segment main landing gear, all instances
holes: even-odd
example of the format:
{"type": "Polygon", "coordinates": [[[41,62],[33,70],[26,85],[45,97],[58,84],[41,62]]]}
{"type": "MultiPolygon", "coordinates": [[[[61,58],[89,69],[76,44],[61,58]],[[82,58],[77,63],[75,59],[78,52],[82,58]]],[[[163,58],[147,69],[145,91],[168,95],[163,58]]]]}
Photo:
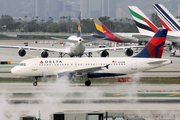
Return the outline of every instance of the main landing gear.
{"type": "Polygon", "coordinates": [[[88,79],[88,75],[86,75],[85,78],[86,79],[85,84],[86,86],[90,86],[91,85],[91,81],[88,79]]]}
{"type": "Polygon", "coordinates": [[[37,86],[37,81],[38,77],[35,77],[35,81],[33,83],[34,86],[37,86]]]}
{"type": "Polygon", "coordinates": [[[92,85],[91,84],[91,82],[92,81],[89,80],[85,81],[85,85],[88,86],[92,85]]]}

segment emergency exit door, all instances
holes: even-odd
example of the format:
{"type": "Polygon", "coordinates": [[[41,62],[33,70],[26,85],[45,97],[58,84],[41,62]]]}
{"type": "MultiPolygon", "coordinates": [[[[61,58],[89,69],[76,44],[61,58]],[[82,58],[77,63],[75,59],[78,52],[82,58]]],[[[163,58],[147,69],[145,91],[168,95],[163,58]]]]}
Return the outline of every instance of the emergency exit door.
{"type": "Polygon", "coordinates": [[[137,70],[137,60],[133,59],[132,61],[131,59],[131,70],[137,70]]]}

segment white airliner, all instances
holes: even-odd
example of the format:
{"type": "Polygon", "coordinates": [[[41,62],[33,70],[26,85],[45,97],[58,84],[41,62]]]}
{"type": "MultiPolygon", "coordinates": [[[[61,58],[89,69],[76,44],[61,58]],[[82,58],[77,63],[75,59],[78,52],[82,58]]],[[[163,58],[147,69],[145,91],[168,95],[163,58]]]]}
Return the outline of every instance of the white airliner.
{"type": "MultiPolygon", "coordinates": [[[[16,46],[0,45],[1,48],[16,48],[20,49],[18,51],[19,56],[24,57],[26,54],[26,50],[24,49],[31,50],[41,50],[41,57],[43,58],[47,58],[49,54],[47,53],[50,52],[57,52],[59,53],[59,57],[63,57],[66,53],[67,54],[71,57],[77,56],[80,57],[85,54],[89,57],[92,57],[92,52],[96,52],[100,53],[100,56],[103,57],[108,57],[109,55],[108,51],[106,50],[114,50],[121,49],[125,49],[125,53],[127,56],[131,56],[133,53],[133,51],[129,48],[141,48],[145,46],[128,46],[116,47],[98,48],[90,49],[86,48],[85,44],[83,43],[89,42],[91,41],[85,41],[81,36],[81,24],[80,22],[81,18],[79,15],[78,30],[77,36],[72,36],[68,37],[67,41],[65,42],[70,42],[71,44],[69,48],[68,49],[50,48],[35,47],[23,46],[16,46]],[[131,55],[128,54],[132,53],[131,54],[131,55]]],[[[51,37],[54,39],[59,40],[59,38],[51,37]]]]}
{"type": "Polygon", "coordinates": [[[35,58],[22,61],[19,65],[12,68],[11,72],[14,74],[24,76],[35,77],[35,80],[33,84],[35,87],[37,84],[37,78],[43,76],[55,76],[60,77],[64,75],[64,74],[68,75],[70,79],[75,79],[79,77],[83,77],[86,78],[85,86],[90,86],[91,82],[88,78],[100,77],[117,76],[129,74],[133,73],[147,70],[163,66],[171,63],[171,60],[165,59],[160,59],[162,55],[165,41],[166,40],[167,30],[165,29],[160,29],[154,36],[146,45],[142,51],[135,56],[133,57],[120,57],[98,58],[35,58]]]}

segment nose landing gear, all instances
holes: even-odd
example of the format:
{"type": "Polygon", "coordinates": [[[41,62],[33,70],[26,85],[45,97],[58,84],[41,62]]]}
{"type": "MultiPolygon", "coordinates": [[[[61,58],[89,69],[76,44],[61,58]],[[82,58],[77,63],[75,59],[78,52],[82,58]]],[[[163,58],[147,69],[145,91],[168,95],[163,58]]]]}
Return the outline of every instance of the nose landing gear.
{"type": "Polygon", "coordinates": [[[37,86],[37,81],[38,77],[35,77],[35,81],[33,83],[34,86],[37,86]]]}

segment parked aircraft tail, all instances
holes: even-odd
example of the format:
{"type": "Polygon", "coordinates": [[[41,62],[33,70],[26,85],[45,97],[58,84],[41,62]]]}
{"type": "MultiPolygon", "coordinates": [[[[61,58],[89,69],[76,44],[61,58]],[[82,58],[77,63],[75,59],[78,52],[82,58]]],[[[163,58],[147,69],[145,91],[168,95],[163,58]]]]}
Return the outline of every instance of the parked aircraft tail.
{"type": "Polygon", "coordinates": [[[99,35],[93,35],[93,37],[100,38],[105,38],[105,40],[108,40],[116,42],[124,42],[115,35],[108,30],[105,26],[105,25],[102,24],[97,18],[93,18],[95,26],[96,26],[97,31],[99,35]]]}
{"type": "Polygon", "coordinates": [[[180,24],[176,18],[161,4],[153,4],[153,6],[156,11],[160,21],[162,25],[165,29],[168,29],[168,31],[180,31],[180,24]]]}
{"type": "Polygon", "coordinates": [[[148,18],[138,7],[134,6],[128,6],[128,7],[130,11],[130,14],[131,12],[133,18],[140,33],[146,35],[154,35],[154,32],[155,34],[158,30],[157,26],[152,23],[148,18]]]}
{"type": "Polygon", "coordinates": [[[159,29],[156,34],[152,37],[143,49],[142,51],[135,56],[133,57],[148,58],[161,58],[162,56],[163,51],[166,38],[167,34],[167,31],[169,30],[165,29],[159,29]]]}
{"type": "Polygon", "coordinates": [[[78,26],[78,30],[77,37],[81,37],[81,13],[80,11],[79,17],[78,26]]]}

